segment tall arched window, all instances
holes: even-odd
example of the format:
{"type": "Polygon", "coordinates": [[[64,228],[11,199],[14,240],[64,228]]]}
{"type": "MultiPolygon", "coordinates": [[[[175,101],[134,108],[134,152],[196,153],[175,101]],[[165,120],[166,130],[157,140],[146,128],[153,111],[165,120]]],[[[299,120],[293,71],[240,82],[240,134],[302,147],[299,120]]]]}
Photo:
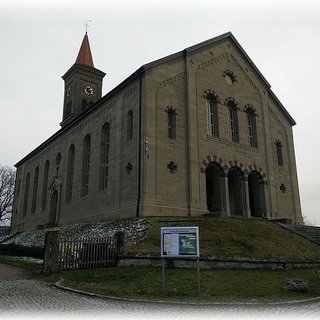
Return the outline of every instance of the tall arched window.
{"type": "Polygon", "coordinates": [[[66,107],[66,118],[67,118],[71,115],[72,111],[72,101],[68,101],[70,102],[67,102],[66,107]]]}
{"type": "Polygon", "coordinates": [[[169,106],[171,107],[167,107],[166,111],[168,115],[168,138],[171,139],[175,140],[176,138],[176,117],[177,113],[174,107],[169,106]]]}
{"type": "Polygon", "coordinates": [[[82,111],[85,111],[88,107],[88,101],[85,99],[83,99],[82,102],[82,111]]]}
{"type": "Polygon", "coordinates": [[[227,102],[227,103],[229,118],[229,130],[230,138],[232,142],[239,143],[239,131],[238,118],[237,107],[236,103],[232,100],[231,100],[227,102]]]}
{"type": "Polygon", "coordinates": [[[68,164],[67,173],[66,192],[66,201],[70,201],[72,198],[73,181],[74,169],[74,163],[75,149],[74,144],[71,144],[70,148],[69,146],[68,157],[68,164]]]}
{"type": "Polygon", "coordinates": [[[34,214],[36,210],[37,198],[38,188],[39,172],[39,168],[38,166],[35,170],[34,178],[33,183],[33,191],[32,204],[32,208],[31,212],[34,214]]]}
{"type": "Polygon", "coordinates": [[[207,127],[208,135],[211,136],[219,137],[219,130],[218,111],[218,106],[216,97],[212,94],[208,94],[206,98],[207,114],[207,127]]]}
{"type": "Polygon", "coordinates": [[[26,216],[27,212],[28,201],[29,193],[30,177],[30,173],[28,172],[26,176],[24,192],[23,210],[23,216],[26,216]]]}
{"type": "Polygon", "coordinates": [[[248,137],[249,145],[252,147],[258,147],[257,131],[256,122],[256,114],[253,108],[249,107],[246,110],[247,119],[248,131],[248,137]]]}
{"type": "Polygon", "coordinates": [[[46,209],[47,197],[48,184],[49,166],[49,161],[48,159],[45,163],[44,172],[43,182],[42,195],[42,210],[44,210],[46,209]]]}
{"type": "Polygon", "coordinates": [[[82,186],[81,195],[84,196],[88,195],[89,185],[90,162],[90,158],[91,152],[90,147],[91,149],[90,142],[90,136],[88,133],[85,138],[83,144],[83,153],[82,172],[82,186]]]}
{"type": "Polygon", "coordinates": [[[110,125],[107,121],[103,126],[101,130],[101,145],[100,166],[100,190],[104,190],[108,188],[109,180],[109,164],[110,142],[110,125]]]}
{"type": "Polygon", "coordinates": [[[133,111],[131,110],[129,110],[127,114],[127,140],[133,139],[132,138],[133,134],[133,111]]]}
{"type": "Polygon", "coordinates": [[[283,166],[283,160],[282,149],[282,145],[280,141],[278,139],[276,142],[276,148],[277,158],[278,164],[279,166],[283,166]]]}

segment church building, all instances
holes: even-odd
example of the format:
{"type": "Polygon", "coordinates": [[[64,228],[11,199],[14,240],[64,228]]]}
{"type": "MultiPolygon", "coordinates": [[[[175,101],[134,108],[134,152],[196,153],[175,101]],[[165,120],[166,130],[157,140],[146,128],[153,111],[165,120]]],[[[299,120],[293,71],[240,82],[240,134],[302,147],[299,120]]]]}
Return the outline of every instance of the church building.
{"type": "Polygon", "coordinates": [[[60,129],[16,164],[17,172],[14,205],[12,217],[12,232],[44,228],[51,226],[134,217],[157,216],[198,216],[206,214],[275,220],[291,223],[303,224],[299,194],[292,128],[296,123],[272,91],[270,85],[232,34],[229,32],[142,66],[107,94],[102,97],[102,82],[105,74],[94,66],[87,32],[83,39],[76,61],[62,77],[65,83],[63,111],[60,129]]]}

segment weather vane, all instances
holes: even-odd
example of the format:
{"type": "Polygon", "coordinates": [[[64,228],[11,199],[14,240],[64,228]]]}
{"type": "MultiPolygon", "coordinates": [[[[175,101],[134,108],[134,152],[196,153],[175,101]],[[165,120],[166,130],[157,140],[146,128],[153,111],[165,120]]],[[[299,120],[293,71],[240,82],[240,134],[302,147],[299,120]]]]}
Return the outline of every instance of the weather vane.
{"type": "Polygon", "coordinates": [[[89,23],[93,21],[91,20],[84,20],[84,24],[86,27],[86,33],[87,35],[87,30],[89,26],[89,23]]]}

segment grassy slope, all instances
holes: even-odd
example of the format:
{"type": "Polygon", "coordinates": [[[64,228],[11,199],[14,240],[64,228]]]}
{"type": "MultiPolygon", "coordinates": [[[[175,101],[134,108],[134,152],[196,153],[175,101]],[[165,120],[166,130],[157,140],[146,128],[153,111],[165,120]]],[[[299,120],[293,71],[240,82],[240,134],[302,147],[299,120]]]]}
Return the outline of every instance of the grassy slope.
{"type": "Polygon", "coordinates": [[[263,258],[281,258],[298,260],[301,259],[320,259],[320,247],[312,243],[307,240],[288,231],[273,223],[264,220],[233,218],[201,217],[199,218],[175,218],[159,217],[150,219],[151,225],[147,232],[147,237],[134,246],[128,247],[126,252],[129,256],[130,254],[160,256],[160,226],[199,226],[200,234],[200,257],[221,256],[263,258]]]}

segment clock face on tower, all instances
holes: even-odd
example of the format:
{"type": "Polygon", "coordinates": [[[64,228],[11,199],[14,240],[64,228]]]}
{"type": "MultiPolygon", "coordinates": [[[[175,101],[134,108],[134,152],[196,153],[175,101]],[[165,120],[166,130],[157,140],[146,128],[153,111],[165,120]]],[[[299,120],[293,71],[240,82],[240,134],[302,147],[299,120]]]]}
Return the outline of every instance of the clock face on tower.
{"type": "Polygon", "coordinates": [[[85,87],[84,90],[85,94],[88,95],[92,95],[94,93],[93,88],[89,85],[85,87]]]}

